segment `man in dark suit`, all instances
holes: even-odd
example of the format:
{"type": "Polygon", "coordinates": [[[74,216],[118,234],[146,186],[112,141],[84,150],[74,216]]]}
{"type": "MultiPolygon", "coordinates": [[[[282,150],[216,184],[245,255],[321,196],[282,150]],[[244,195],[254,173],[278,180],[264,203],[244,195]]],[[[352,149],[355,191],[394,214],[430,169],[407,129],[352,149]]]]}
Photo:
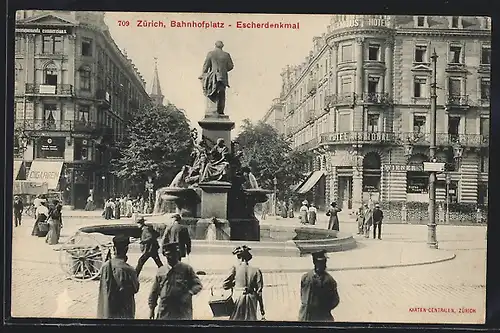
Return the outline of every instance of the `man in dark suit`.
{"type": "Polygon", "coordinates": [[[222,50],[224,44],[220,41],[215,42],[215,49],[209,52],[206,57],[203,67],[202,74],[198,79],[202,80],[204,94],[214,103],[217,105],[217,114],[224,114],[226,96],[225,91],[228,86],[229,88],[228,76],[228,72],[232,70],[234,66],[232,59],[229,53],[222,50]]]}
{"type": "Polygon", "coordinates": [[[384,216],[379,204],[377,203],[374,208],[372,213],[373,219],[373,238],[375,239],[377,235],[376,231],[377,231],[378,228],[378,239],[381,239],[381,235],[382,221],[384,216]]]}
{"type": "Polygon", "coordinates": [[[159,246],[158,241],[159,233],[150,225],[146,224],[144,218],[140,218],[137,222],[139,228],[142,230],[140,243],[140,247],[142,254],[139,259],[137,264],[136,271],[138,277],[144,265],[149,258],[153,259],[158,267],[162,267],[163,265],[159,256],[159,246]]]}
{"type": "Polygon", "coordinates": [[[163,244],[178,243],[179,251],[180,255],[180,259],[190,254],[191,250],[191,240],[188,229],[184,226],[180,224],[182,218],[180,214],[174,214],[172,217],[174,221],[171,225],[167,228],[163,237],[163,244]]]}

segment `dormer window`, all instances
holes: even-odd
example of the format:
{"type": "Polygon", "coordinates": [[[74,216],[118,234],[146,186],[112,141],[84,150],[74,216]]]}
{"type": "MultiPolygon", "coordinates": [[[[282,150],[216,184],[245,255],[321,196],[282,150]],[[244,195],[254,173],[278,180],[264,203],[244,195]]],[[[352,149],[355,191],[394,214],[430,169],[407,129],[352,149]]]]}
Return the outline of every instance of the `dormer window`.
{"type": "Polygon", "coordinates": [[[416,27],[427,27],[427,17],[425,16],[416,16],[415,19],[415,23],[416,27]]]}
{"type": "Polygon", "coordinates": [[[452,16],[450,21],[450,27],[453,29],[461,28],[461,18],[458,16],[452,16]]]}

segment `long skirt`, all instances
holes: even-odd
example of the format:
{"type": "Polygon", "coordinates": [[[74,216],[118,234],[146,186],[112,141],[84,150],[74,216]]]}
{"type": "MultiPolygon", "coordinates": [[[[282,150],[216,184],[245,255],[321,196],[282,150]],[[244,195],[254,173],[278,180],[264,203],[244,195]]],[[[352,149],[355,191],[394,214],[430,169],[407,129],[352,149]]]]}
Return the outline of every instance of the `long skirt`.
{"type": "Polygon", "coordinates": [[[58,244],[58,243],[60,236],[61,227],[61,223],[59,220],[55,220],[51,219],[49,222],[49,232],[48,232],[46,237],[46,241],[49,245],[53,245],[58,244]]]}
{"type": "Polygon", "coordinates": [[[104,213],[104,218],[108,220],[113,218],[113,209],[110,207],[106,207],[104,213]]]}
{"type": "Polygon", "coordinates": [[[334,230],[339,231],[339,220],[337,216],[332,216],[329,221],[328,228],[330,230],[334,230]]]}
{"type": "Polygon", "coordinates": [[[235,306],[234,310],[229,319],[239,321],[257,321],[257,305],[258,307],[257,295],[253,294],[243,294],[240,296],[235,298],[235,306]]]}
{"type": "Polygon", "coordinates": [[[306,211],[300,211],[300,215],[299,218],[301,223],[303,224],[307,224],[308,222],[308,212],[306,211]]]}
{"type": "Polygon", "coordinates": [[[47,218],[44,214],[39,214],[34,224],[32,232],[32,236],[43,237],[47,234],[45,233],[40,231],[39,226],[40,223],[44,222],[47,218]]]}
{"type": "Polygon", "coordinates": [[[88,201],[85,207],[86,212],[87,211],[91,211],[95,210],[95,207],[93,202],[91,200],[89,203],[88,201]]]}
{"type": "Polygon", "coordinates": [[[121,217],[121,213],[120,206],[117,206],[115,209],[114,215],[115,213],[115,219],[120,219],[121,217]]]}
{"type": "Polygon", "coordinates": [[[309,212],[309,224],[314,225],[315,225],[317,219],[317,215],[316,212],[309,212]]]}

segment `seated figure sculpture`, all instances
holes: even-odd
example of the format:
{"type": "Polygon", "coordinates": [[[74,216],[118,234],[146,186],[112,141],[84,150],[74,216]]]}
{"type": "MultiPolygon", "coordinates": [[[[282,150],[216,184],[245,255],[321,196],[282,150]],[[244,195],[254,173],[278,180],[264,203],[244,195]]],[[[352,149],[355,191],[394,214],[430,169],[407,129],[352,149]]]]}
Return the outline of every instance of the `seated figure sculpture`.
{"type": "Polygon", "coordinates": [[[174,187],[183,188],[187,187],[186,177],[187,177],[191,168],[189,166],[185,165],[184,165],[174,178],[169,186],[170,187],[174,187]]]}
{"type": "Polygon", "coordinates": [[[222,138],[218,138],[215,146],[211,150],[208,155],[208,160],[205,167],[203,172],[200,178],[200,182],[223,181],[228,181],[227,177],[229,169],[229,149],[225,146],[225,142],[222,138]]]}

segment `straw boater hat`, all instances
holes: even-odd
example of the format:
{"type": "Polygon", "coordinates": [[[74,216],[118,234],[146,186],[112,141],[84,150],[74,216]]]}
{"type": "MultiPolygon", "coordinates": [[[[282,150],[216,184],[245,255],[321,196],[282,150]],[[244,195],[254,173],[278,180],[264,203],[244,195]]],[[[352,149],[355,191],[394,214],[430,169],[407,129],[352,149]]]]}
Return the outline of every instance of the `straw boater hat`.
{"type": "Polygon", "coordinates": [[[307,205],[308,203],[307,199],[306,201],[305,199],[302,203],[303,205],[307,205]]]}

